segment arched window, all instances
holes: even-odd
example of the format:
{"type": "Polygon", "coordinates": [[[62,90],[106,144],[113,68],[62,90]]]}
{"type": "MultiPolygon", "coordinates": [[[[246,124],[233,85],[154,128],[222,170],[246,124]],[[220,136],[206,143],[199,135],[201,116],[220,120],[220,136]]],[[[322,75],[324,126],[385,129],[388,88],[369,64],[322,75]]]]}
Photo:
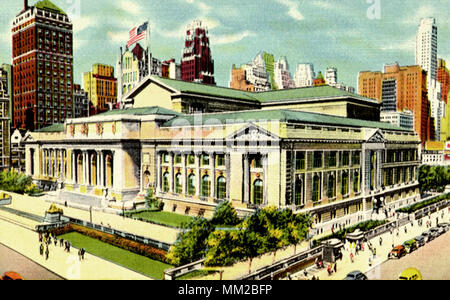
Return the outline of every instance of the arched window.
{"type": "Polygon", "coordinates": [[[169,173],[167,172],[165,172],[163,176],[163,181],[162,186],[163,192],[169,192],[169,173]]]}
{"type": "Polygon", "coordinates": [[[253,186],[253,203],[256,204],[262,204],[263,202],[263,181],[258,179],[254,181],[253,186]]]}
{"type": "Polygon", "coordinates": [[[303,182],[301,179],[297,178],[295,181],[295,187],[294,200],[294,204],[297,205],[302,205],[303,203],[303,182]]]}
{"type": "Polygon", "coordinates": [[[187,182],[187,191],[188,195],[192,195],[191,196],[195,195],[196,191],[195,184],[195,176],[194,174],[190,174],[188,177],[187,182]]]}
{"type": "Polygon", "coordinates": [[[319,177],[316,173],[313,178],[312,191],[312,201],[316,202],[320,200],[321,198],[321,182],[320,175],[319,177]]]}
{"type": "Polygon", "coordinates": [[[217,179],[217,187],[216,189],[217,199],[226,199],[226,181],[225,177],[222,176],[217,179]]]}
{"type": "Polygon", "coordinates": [[[328,176],[327,197],[330,198],[334,198],[336,195],[336,179],[333,173],[328,176]]]}
{"type": "Polygon", "coordinates": [[[177,173],[175,177],[175,193],[180,194],[182,193],[182,175],[179,173],[177,173]]]}
{"type": "Polygon", "coordinates": [[[201,196],[206,197],[210,196],[210,190],[211,185],[210,178],[208,175],[204,175],[202,178],[201,187],[201,196]]]}

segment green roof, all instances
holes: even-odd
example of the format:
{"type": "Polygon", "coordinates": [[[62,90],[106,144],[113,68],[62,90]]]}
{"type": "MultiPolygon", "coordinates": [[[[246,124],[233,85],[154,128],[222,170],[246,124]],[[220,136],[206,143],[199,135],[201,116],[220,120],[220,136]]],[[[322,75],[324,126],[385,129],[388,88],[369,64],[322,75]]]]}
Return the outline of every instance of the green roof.
{"type": "Polygon", "coordinates": [[[55,132],[63,132],[64,130],[64,124],[54,124],[47,127],[42,128],[38,130],[35,131],[38,132],[48,132],[46,133],[55,132]]]}
{"type": "Polygon", "coordinates": [[[251,93],[239,90],[211,85],[189,82],[184,81],[152,76],[155,80],[164,84],[180,92],[187,93],[191,93],[203,95],[208,96],[213,96],[225,98],[229,98],[257,102],[259,101],[253,96],[253,93],[251,93]]]}
{"type": "Polygon", "coordinates": [[[266,103],[290,100],[323,99],[341,97],[346,97],[374,103],[378,103],[376,100],[369,98],[330,86],[326,85],[314,87],[287,89],[263,92],[248,92],[224,87],[188,82],[154,76],[152,76],[154,80],[158,81],[180,92],[185,93],[201,94],[207,96],[213,96],[251,101],[259,103],[266,103]]]}
{"type": "Polygon", "coordinates": [[[305,123],[323,125],[330,125],[352,127],[358,127],[377,128],[385,130],[404,131],[408,131],[408,130],[389,123],[373,121],[362,120],[322,114],[291,110],[281,109],[279,110],[262,110],[246,111],[226,113],[216,113],[197,115],[189,115],[179,116],[164,123],[163,126],[167,127],[179,125],[205,125],[228,124],[254,122],[267,121],[278,121],[288,123],[305,123]]]}
{"type": "Polygon", "coordinates": [[[38,8],[65,15],[67,14],[61,9],[50,1],[48,0],[42,0],[33,5],[37,8],[38,8]]]}
{"type": "Polygon", "coordinates": [[[281,101],[297,100],[316,99],[321,99],[341,97],[349,97],[357,99],[374,103],[378,101],[357,94],[351,93],[331,86],[325,85],[320,86],[300,88],[278,90],[276,91],[271,91],[256,93],[254,95],[261,103],[265,103],[281,101]]]}
{"type": "Polygon", "coordinates": [[[120,115],[134,115],[138,116],[147,115],[172,115],[177,116],[181,115],[180,113],[164,108],[156,106],[155,106],[150,107],[135,108],[129,109],[121,109],[111,110],[97,115],[99,116],[120,115]]]}

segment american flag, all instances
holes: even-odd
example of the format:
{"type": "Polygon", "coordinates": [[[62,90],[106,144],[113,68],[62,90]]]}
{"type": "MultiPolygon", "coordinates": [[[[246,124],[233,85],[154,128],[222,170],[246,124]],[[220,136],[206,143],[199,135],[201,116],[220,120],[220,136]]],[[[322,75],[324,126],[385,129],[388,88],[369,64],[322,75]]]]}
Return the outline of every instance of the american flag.
{"type": "Polygon", "coordinates": [[[145,38],[146,38],[146,34],[148,25],[148,22],[145,22],[145,23],[138,27],[134,27],[131,31],[130,29],[129,35],[130,35],[127,45],[129,47],[135,43],[145,38]]]}

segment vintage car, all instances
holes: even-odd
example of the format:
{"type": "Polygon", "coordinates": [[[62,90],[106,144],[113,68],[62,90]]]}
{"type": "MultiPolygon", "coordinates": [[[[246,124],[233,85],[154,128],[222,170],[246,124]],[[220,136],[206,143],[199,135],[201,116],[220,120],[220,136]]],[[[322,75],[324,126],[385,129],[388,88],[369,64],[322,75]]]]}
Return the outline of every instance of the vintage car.
{"type": "Polygon", "coordinates": [[[11,271],[7,272],[5,272],[0,278],[0,280],[24,280],[22,276],[19,274],[15,272],[11,271]]]}
{"type": "Polygon", "coordinates": [[[422,280],[422,276],[419,270],[415,268],[409,268],[407,269],[406,269],[400,273],[398,279],[401,280],[422,280]]]}
{"type": "Polygon", "coordinates": [[[347,274],[347,276],[343,279],[346,280],[366,280],[368,279],[367,276],[363,273],[361,271],[357,270],[358,271],[353,271],[347,274]]]}
{"type": "Polygon", "coordinates": [[[418,248],[419,247],[421,247],[425,245],[426,241],[425,237],[421,235],[419,236],[414,237],[414,240],[416,240],[418,248]]]}
{"type": "Polygon", "coordinates": [[[403,245],[404,246],[407,253],[410,253],[418,248],[417,243],[418,242],[414,239],[411,239],[404,242],[403,245]]]}
{"type": "Polygon", "coordinates": [[[393,258],[398,258],[398,259],[407,254],[405,247],[403,245],[399,245],[397,246],[396,246],[390,251],[388,255],[388,259],[393,258]]]}

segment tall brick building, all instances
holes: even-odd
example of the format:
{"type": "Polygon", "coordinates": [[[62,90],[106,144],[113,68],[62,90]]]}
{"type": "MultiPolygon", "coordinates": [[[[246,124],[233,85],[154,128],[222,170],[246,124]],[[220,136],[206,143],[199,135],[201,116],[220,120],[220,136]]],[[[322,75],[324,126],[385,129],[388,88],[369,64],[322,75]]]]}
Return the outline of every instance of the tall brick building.
{"type": "Polygon", "coordinates": [[[430,105],[428,100],[427,81],[427,73],[421,67],[416,65],[410,66],[400,66],[396,63],[394,64],[386,65],[383,72],[377,72],[365,71],[359,73],[358,93],[366,97],[376,99],[383,103],[383,107],[387,110],[392,110],[402,111],[406,109],[413,111],[414,117],[414,129],[419,135],[424,146],[426,141],[434,139],[435,132],[434,127],[434,122],[430,115],[430,105]]]}
{"type": "Polygon", "coordinates": [[[24,9],[17,15],[12,24],[12,47],[14,82],[13,91],[14,95],[12,108],[13,112],[13,127],[22,129],[35,130],[57,123],[64,123],[65,119],[73,117],[73,41],[72,24],[66,13],[51,2],[47,0],[38,1],[34,6],[29,6],[28,1],[24,0],[24,9]]]}
{"type": "Polygon", "coordinates": [[[211,51],[209,46],[208,29],[202,25],[201,21],[198,20],[189,25],[186,33],[185,47],[183,51],[181,63],[181,79],[185,81],[201,83],[205,84],[216,85],[214,78],[214,62],[212,59],[211,51]]]}

